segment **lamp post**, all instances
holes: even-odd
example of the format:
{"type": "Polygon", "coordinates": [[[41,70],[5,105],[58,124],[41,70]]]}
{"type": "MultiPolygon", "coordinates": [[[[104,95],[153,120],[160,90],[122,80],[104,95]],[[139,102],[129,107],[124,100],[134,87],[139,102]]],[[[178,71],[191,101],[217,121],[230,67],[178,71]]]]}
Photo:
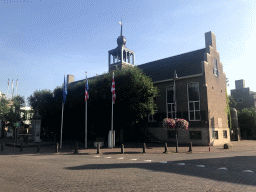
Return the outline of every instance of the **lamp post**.
{"type": "MultiPolygon", "coordinates": [[[[175,116],[175,123],[177,118],[176,116],[177,114],[177,110],[176,95],[176,86],[175,82],[178,78],[176,71],[175,69],[174,75],[174,79],[173,77],[174,81],[174,102],[175,116]]],[[[175,125],[176,139],[176,153],[178,153],[178,137],[177,128],[175,125]]]]}

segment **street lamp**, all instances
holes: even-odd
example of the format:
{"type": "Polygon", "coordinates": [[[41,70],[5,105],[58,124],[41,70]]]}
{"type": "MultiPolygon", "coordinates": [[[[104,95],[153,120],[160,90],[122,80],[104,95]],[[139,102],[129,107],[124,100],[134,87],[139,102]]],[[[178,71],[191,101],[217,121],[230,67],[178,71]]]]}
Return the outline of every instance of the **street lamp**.
{"type": "MultiPolygon", "coordinates": [[[[175,69],[174,75],[174,79],[173,77],[174,81],[174,102],[175,116],[175,121],[176,123],[177,115],[177,110],[176,95],[176,86],[175,82],[178,78],[176,71],[175,69]]],[[[175,125],[176,139],[176,153],[178,153],[178,137],[177,128],[175,125]]]]}

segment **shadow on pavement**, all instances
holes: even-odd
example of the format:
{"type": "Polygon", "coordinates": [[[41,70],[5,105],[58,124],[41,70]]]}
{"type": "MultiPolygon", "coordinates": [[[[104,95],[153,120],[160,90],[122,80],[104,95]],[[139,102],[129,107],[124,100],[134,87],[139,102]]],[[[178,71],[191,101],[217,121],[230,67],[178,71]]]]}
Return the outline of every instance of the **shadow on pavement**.
{"type": "Polygon", "coordinates": [[[256,166],[255,164],[256,160],[256,156],[236,156],[234,157],[217,158],[203,159],[192,160],[176,161],[169,161],[166,163],[155,162],[153,163],[127,163],[105,164],[88,164],[80,166],[66,167],[66,169],[71,170],[89,170],[96,169],[94,170],[107,169],[121,169],[132,168],[145,169],[157,172],[164,172],[192,176],[204,178],[218,181],[225,182],[247,185],[256,185],[256,173],[244,172],[242,171],[247,170],[251,170],[256,172],[256,166]],[[197,165],[203,165],[206,167],[197,167],[197,165]],[[183,163],[186,165],[178,165],[178,163],[183,163]],[[224,166],[227,170],[223,169],[224,166]]]}

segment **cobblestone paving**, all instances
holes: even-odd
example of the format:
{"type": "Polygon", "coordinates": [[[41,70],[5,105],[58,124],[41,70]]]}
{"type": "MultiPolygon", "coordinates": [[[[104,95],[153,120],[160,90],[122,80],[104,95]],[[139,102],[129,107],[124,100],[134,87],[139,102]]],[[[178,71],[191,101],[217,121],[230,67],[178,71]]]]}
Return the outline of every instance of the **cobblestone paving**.
{"type": "MultiPolygon", "coordinates": [[[[218,170],[213,161],[207,164],[205,157],[211,158],[216,157],[220,159],[229,156],[228,152],[232,153],[231,158],[235,152],[239,153],[246,150],[255,156],[256,142],[251,141],[249,142],[237,142],[232,149],[225,150],[220,147],[212,147],[211,152],[207,151],[207,147],[193,147],[193,154],[186,154],[187,148],[179,148],[180,154],[171,153],[167,154],[163,154],[164,148],[162,147],[147,149],[145,154],[142,154],[142,148],[133,148],[125,149],[126,154],[120,154],[120,148],[116,149],[101,149],[101,154],[96,154],[97,149],[80,149],[78,155],[74,155],[72,147],[65,146],[58,154],[54,152],[54,146],[42,146],[40,153],[36,153],[36,148],[24,148],[23,152],[19,152],[19,148],[5,147],[5,151],[0,152],[0,191],[8,192],[25,191],[111,191],[205,191],[209,192],[222,191],[256,191],[256,188],[250,183],[246,184],[246,180],[255,182],[255,173],[242,173],[243,167],[239,171],[235,170],[218,170]],[[196,167],[197,163],[204,163],[205,167],[196,167]],[[192,159],[204,159],[201,161],[194,163],[192,159]],[[180,162],[185,164],[176,164],[180,162]],[[216,176],[207,176],[212,174],[216,176]],[[223,178],[223,181],[217,178],[223,178]]],[[[168,149],[174,152],[175,148],[168,149]]],[[[256,169],[250,168],[256,173],[256,169]]]]}

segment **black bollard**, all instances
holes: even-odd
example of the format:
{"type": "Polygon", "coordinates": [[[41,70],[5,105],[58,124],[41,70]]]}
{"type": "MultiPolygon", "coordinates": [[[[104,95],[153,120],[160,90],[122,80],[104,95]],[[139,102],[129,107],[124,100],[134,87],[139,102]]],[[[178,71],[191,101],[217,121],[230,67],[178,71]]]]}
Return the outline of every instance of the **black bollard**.
{"type": "Polygon", "coordinates": [[[24,151],[23,150],[23,143],[21,143],[20,148],[20,152],[24,151]]]}
{"type": "Polygon", "coordinates": [[[76,143],[75,150],[74,154],[78,154],[78,143],[76,143]]]}
{"type": "Polygon", "coordinates": [[[1,144],[1,151],[4,151],[4,147],[5,145],[3,141],[1,144]]]}
{"type": "Polygon", "coordinates": [[[124,144],[122,144],[121,147],[121,154],[124,154],[124,144]]]}
{"type": "Polygon", "coordinates": [[[56,148],[55,152],[58,153],[59,147],[59,143],[56,144],[56,148]]]}
{"type": "Polygon", "coordinates": [[[100,143],[98,143],[97,146],[97,154],[101,153],[100,152],[100,143]]]}
{"type": "Polygon", "coordinates": [[[37,148],[37,153],[41,152],[40,151],[40,143],[38,143],[37,148]]]}
{"type": "Polygon", "coordinates": [[[146,145],[147,144],[143,143],[143,153],[146,153],[146,145]]]}
{"type": "Polygon", "coordinates": [[[190,142],[189,147],[189,151],[187,152],[192,152],[192,142],[190,142]]]}
{"type": "Polygon", "coordinates": [[[167,153],[168,152],[167,143],[165,143],[165,152],[163,153],[167,153]]]}

